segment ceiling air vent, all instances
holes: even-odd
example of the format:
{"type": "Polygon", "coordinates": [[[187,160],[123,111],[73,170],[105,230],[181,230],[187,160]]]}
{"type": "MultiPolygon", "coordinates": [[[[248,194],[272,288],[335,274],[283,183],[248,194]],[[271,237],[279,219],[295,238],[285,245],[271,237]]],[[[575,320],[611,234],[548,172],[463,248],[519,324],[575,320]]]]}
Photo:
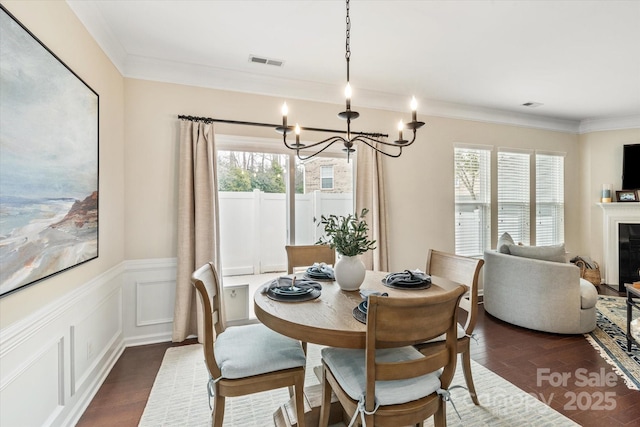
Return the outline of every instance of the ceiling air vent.
{"type": "Polygon", "coordinates": [[[285,61],[281,60],[263,57],[253,55],[249,55],[249,62],[280,67],[282,67],[285,61]]]}

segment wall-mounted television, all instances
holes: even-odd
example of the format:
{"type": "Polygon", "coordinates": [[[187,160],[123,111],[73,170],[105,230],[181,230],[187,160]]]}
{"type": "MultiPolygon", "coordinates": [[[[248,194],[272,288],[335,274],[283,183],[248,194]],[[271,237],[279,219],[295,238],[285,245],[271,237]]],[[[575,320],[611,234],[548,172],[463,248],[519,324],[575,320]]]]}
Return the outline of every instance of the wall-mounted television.
{"type": "Polygon", "coordinates": [[[640,144],[623,145],[623,164],[622,187],[623,190],[633,190],[640,189],[640,144]]]}

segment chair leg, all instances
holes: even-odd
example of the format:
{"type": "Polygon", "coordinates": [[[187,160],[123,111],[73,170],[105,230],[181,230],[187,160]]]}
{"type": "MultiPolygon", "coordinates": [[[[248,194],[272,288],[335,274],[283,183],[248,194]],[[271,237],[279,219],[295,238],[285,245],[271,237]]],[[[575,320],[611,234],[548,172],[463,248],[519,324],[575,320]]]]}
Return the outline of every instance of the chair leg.
{"type": "Polygon", "coordinates": [[[367,426],[375,426],[375,415],[366,415],[365,413],[365,422],[367,426]]]}
{"type": "Polygon", "coordinates": [[[475,405],[479,405],[479,401],[477,395],[474,384],[471,370],[470,355],[470,349],[467,347],[462,353],[461,357],[462,361],[464,375],[466,384],[472,400],[475,405]]]}
{"type": "Polygon", "coordinates": [[[446,427],[447,422],[446,417],[446,402],[439,398],[438,409],[434,415],[434,427],[446,427]]]}
{"type": "Polygon", "coordinates": [[[222,427],[223,423],[225,407],[225,397],[219,394],[217,389],[214,399],[214,406],[212,414],[213,420],[212,427],[222,427]]]}
{"type": "Polygon", "coordinates": [[[323,371],[322,379],[323,377],[322,386],[322,399],[320,412],[319,427],[327,427],[329,422],[329,418],[331,406],[331,396],[332,390],[330,385],[326,377],[326,370],[327,368],[323,366],[323,371]]]}
{"type": "Polygon", "coordinates": [[[304,390],[304,373],[296,377],[295,386],[295,400],[297,423],[297,427],[305,427],[306,425],[305,421],[304,390]]]}

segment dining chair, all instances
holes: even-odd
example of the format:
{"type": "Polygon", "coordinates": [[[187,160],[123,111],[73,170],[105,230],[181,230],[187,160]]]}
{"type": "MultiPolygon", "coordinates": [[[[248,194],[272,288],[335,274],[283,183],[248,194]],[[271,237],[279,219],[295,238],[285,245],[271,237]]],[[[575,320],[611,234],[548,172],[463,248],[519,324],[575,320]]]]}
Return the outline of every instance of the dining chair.
{"type": "Polygon", "coordinates": [[[292,274],[297,267],[308,267],[316,263],[324,262],[325,264],[334,265],[335,263],[335,250],[328,245],[287,245],[285,248],[287,253],[288,265],[288,274],[292,274]]]}
{"type": "Polygon", "coordinates": [[[320,416],[320,426],[327,427],[332,390],[347,413],[352,415],[352,423],[359,417],[362,424],[368,426],[392,426],[421,425],[424,420],[434,415],[435,426],[446,426],[445,400],[449,398],[447,390],[455,372],[457,358],[455,333],[457,322],[457,307],[460,299],[468,288],[462,284],[455,289],[422,297],[400,298],[370,296],[368,300],[365,349],[350,349],[326,347],[321,350],[323,370],[322,400],[320,416]],[[441,335],[446,334],[445,344],[434,348],[428,355],[422,354],[412,345],[441,335]]]}
{"type": "MultiPolygon", "coordinates": [[[[469,287],[469,292],[460,300],[460,307],[466,314],[464,325],[459,324],[457,332],[457,351],[461,356],[463,372],[468,391],[475,405],[480,405],[474,384],[471,370],[470,343],[477,320],[478,300],[478,282],[480,271],[484,263],[482,259],[466,257],[430,249],[427,256],[426,273],[437,278],[436,282],[440,287],[455,286],[463,284],[469,287]]],[[[438,337],[429,343],[423,343],[416,346],[420,351],[429,351],[429,347],[435,345],[434,342],[442,342],[445,337],[438,337]]]]}
{"type": "Polygon", "coordinates": [[[306,358],[300,342],[276,333],[262,324],[254,324],[225,328],[221,319],[220,287],[217,273],[213,263],[207,263],[199,268],[192,274],[191,281],[197,291],[203,312],[204,324],[203,348],[205,361],[210,377],[207,387],[210,397],[215,397],[212,411],[213,427],[221,427],[223,422],[226,397],[235,397],[289,386],[290,395],[294,397],[298,426],[305,427],[303,399],[306,358]]]}

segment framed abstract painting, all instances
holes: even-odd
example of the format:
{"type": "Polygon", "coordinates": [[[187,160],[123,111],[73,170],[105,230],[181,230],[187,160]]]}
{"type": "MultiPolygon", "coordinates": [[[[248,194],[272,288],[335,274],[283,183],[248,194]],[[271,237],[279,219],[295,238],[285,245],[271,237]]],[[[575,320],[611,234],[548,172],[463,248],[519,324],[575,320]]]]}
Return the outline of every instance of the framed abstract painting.
{"type": "Polygon", "coordinates": [[[5,296],[52,276],[98,257],[98,147],[99,95],[67,66],[0,4],[0,153],[0,297],[5,296]]]}

